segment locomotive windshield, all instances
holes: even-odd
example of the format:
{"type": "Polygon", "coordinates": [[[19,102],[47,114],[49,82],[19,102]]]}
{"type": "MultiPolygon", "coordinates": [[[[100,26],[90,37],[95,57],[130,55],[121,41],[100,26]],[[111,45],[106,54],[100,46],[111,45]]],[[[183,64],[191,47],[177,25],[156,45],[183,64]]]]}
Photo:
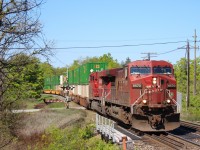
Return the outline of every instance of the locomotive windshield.
{"type": "Polygon", "coordinates": [[[172,69],[169,67],[153,67],[153,73],[158,74],[172,74],[172,69]]]}
{"type": "Polygon", "coordinates": [[[130,73],[133,74],[150,74],[151,70],[150,67],[144,67],[146,66],[142,67],[131,67],[130,69],[130,73]]]}

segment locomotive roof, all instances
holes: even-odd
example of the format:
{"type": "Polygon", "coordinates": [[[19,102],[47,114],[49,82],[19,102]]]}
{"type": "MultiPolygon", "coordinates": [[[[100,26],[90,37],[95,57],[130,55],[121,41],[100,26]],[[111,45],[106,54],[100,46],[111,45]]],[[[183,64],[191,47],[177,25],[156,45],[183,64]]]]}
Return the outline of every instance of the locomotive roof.
{"type": "Polygon", "coordinates": [[[128,64],[132,65],[136,65],[139,66],[143,65],[148,66],[172,66],[170,67],[174,66],[170,63],[166,61],[162,60],[138,60],[134,61],[128,64]]]}

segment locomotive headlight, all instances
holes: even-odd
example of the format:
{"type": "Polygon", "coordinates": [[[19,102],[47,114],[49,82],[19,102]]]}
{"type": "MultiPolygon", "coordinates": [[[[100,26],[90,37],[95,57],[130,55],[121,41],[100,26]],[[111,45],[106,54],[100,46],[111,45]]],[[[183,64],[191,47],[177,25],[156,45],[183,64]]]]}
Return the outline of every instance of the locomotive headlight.
{"type": "Polygon", "coordinates": [[[141,101],[145,104],[147,103],[147,100],[146,101],[145,99],[141,101]]]}
{"type": "Polygon", "coordinates": [[[169,104],[171,103],[171,100],[169,99],[168,98],[166,102],[169,104]]]}
{"type": "Polygon", "coordinates": [[[153,80],[153,84],[156,84],[157,82],[157,78],[154,77],[153,80]]]}

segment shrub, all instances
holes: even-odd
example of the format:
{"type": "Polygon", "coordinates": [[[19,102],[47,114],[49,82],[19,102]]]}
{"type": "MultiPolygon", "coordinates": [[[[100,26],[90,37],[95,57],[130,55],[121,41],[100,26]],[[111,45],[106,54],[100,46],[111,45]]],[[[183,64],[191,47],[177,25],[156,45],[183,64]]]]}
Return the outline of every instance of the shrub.
{"type": "Polygon", "coordinates": [[[49,128],[43,136],[42,134],[41,140],[42,141],[36,145],[38,146],[34,149],[37,150],[41,149],[44,150],[90,150],[105,150],[103,149],[110,150],[114,150],[118,149],[118,147],[109,143],[107,143],[103,141],[99,138],[97,137],[93,137],[94,135],[94,126],[93,124],[89,124],[84,127],[81,127],[81,125],[75,127],[64,129],[63,130],[58,128],[54,127],[49,128]]]}
{"type": "Polygon", "coordinates": [[[188,109],[186,107],[186,102],[187,101],[183,100],[182,109],[183,107],[181,114],[181,119],[185,120],[194,121],[199,121],[200,119],[200,99],[199,95],[193,96],[192,94],[190,97],[190,105],[188,109]]]}

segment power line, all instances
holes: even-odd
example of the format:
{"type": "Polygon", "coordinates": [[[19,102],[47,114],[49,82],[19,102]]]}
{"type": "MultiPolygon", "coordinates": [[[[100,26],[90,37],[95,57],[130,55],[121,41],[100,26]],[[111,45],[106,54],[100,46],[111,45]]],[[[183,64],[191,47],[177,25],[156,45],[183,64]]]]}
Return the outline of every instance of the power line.
{"type": "Polygon", "coordinates": [[[184,48],[185,46],[178,48],[168,51],[161,53],[156,54],[159,55],[170,53],[184,48]]]}
{"type": "Polygon", "coordinates": [[[54,55],[55,58],[61,63],[65,65],[65,63],[59,59],[59,58],[54,55]]]}
{"type": "MultiPolygon", "coordinates": [[[[77,46],[73,47],[53,47],[55,48],[51,47],[46,47],[44,48],[51,49],[65,49],[63,50],[70,49],[94,49],[98,48],[96,49],[101,48],[113,48],[126,47],[130,47],[145,46],[160,45],[170,44],[174,44],[186,42],[187,41],[176,41],[174,42],[166,42],[150,43],[135,44],[119,45],[110,45],[94,46],[79,46],[75,47],[77,46]]],[[[34,50],[41,49],[42,49],[42,47],[38,48],[37,47],[33,48],[29,48],[34,50]]],[[[22,50],[26,48],[8,48],[11,49],[20,49],[18,50],[22,49],[22,50]]],[[[0,48],[2,48],[1,46],[0,48]]]]}
{"type": "Polygon", "coordinates": [[[154,56],[152,55],[157,55],[157,53],[152,53],[149,52],[145,53],[140,53],[142,54],[146,54],[148,56],[144,57],[141,57],[148,60],[152,59],[150,58],[152,57],[156,57],[158,56],[154,56]]]}
{"type": "Polygon", "coordinates": [[[135,44],[131,45],[133,44],[127,45],[111,45],[97,46],[87,46],[73,47],[58,48],[51,48],[54,49],[86,49],[84,48],[88,49],[93,48],[93,49],[100,48],[111,48],[126,47],[130,47],[145,46],[157,45],[172,44],[185,42],[187,41],[178,41],[174,42],[168,42],[154,43],[147,43],[139,44],[135,44]]]}

